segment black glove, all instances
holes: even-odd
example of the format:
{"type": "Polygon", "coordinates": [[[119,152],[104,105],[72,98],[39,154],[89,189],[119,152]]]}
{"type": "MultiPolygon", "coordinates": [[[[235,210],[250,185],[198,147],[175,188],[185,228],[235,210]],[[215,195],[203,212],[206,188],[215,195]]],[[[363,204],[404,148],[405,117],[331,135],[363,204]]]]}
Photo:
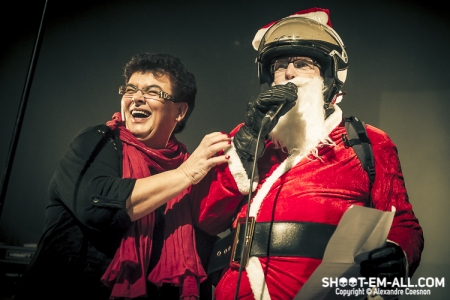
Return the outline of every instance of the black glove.
{"type": "MultiPolygon", "coordinates": [[[[263,139],[270,133],[277,123],[279,118],[295,106],[297,98],[297,86],[291,82],[284,85],[276,85],[264,92],[262,92],[256,100],[248,103],[245,124],[235,135],[233,141],[237,152],[247,171],[249,171],[248,166],[251,166],[255,156],[255,151],[258,135],[262,125],[262,121],[268,111],[273,108],[278,108],[282,103],[284,105],[278,114],[274,117],[272,121],[267,123],[261,131],[261,139],[263,139]]],[[[259,145],[258,150],[255,157],[258,158],[263,154],[265,146],[264,140],[259,145]]]]}
{"type": "Polygon", "coordinates": [[[386,278],[387,282],[391,282],[396,278],[400,279],[406,277],[406,259],[402,249],[397,245],[388,241],[385,246],[373,250],[369,252],[369,256],[367,260],[361,262],[360,267],[360,271],[361,275],[367,278],[372,277],[386,278]]]}

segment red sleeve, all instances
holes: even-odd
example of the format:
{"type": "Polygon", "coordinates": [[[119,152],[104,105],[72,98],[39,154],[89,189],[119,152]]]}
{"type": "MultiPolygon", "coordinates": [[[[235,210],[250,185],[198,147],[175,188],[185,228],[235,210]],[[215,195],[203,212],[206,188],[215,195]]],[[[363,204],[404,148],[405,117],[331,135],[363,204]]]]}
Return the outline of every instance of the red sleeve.
{"type": "MultiPolygon", "coordinates": [[[[192,205],[195,225],[209,234],[218,234],[230,228],[232,220],[236,216],[241,200],[245,197],[236,182],[236,175],[230,171],[230,165],[242,164],[236,155],[231,157],[228,164],[224,164],[217,166],[209,172],[207,176],[198,184],[192,187],[190,194],[192,205]]],[[[233,130],[232,135],[237,131],[233,130]]]]}
{"type": "Polygon", "coordinates": [[[385,211],[391,211],[394,206],[396,213],[388,236],[388,240],[392,241],[400,246],[406,255],[409,267],[409,276],[413,275],[420,262],[424,244],[423,231],[413,211],[412,206],[409,200],[396,147],[389,137],[383,132],[368,125],[368,134],[372,144],[373,148],[375,163],[375,181],[372,190],[373,203],[375,208],[385,211]]]}

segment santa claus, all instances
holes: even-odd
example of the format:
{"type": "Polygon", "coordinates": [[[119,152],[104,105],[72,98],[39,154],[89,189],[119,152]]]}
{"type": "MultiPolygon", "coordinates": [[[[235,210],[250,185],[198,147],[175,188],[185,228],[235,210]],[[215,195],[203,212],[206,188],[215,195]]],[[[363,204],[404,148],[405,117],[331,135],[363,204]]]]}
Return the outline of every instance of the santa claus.
{"type": "Polygon", "coordinates": [[[253,45],[258,52],[257,62],[263,91],[256,100],[249,104],[246,120],[232,131],[233,141],[228,165],[219,167],[200,185],[205,184],[201,205],[200,226],[210,233],[216,234],[230,227],[233,235],[242,236],[243,231],[248,233],[248,239],[240,238],[239,243],[212,254],[211,264],[219,256],[231,253],[231,261],[221,272],[221,278],[215,289],[215,299],[293,299],[321,262],[326,245],[345,211],[352,205],[368,206],[388,212],[395,206],[396,212],[385,246],[374,250],[361,265],[361,276],[391,278],[412,276],[419,263],[423,245],[423,233],[408,199],[396,147],[386,133],[370,125],[365,126],[372,146],[375,163],[375,180],[372,186],[368,176],[352,148],[345,144],[345,130],[342,112],[338,105],[341,99],[341,89],[346,79],[348,59],[344,45],[338,34],[332,29],[328,9],[313,8],[301,11],[265,26],[256,34],[253,45]],[[241,260],[242,252],[246,257],[241,260]]]}

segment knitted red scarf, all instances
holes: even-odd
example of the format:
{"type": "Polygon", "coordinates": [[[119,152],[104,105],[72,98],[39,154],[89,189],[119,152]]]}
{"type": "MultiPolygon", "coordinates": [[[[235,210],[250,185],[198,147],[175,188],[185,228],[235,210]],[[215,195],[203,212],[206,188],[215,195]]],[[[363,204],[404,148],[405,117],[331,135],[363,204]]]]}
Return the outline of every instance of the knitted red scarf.
{"type": "MultiPolygon", "coordinates": [[[[131,298],[146,296],[146,279],[159,286],[166,282],[182,287],[181,299],[195,299],[198,295],[197,285],[206,279],[206,275],[196,251],[194,230],[193,229],[189,203],[186,198],[182,200],[188,189],[167,203],[165,214],[164,244],[159,262],[148,275],[148,268],[151,254],[153,230],[155,216],[154,212],[136,221],[132,224],[123,238],[121,244],[108,268],[102,278],[102,282],[112,289],[111,299],[120,297],[131,298]]],[[[187,159],[189,155],[184,144],[178,142],[174,136],[171,137],[166,148],[158,150],[151,149],[135,138],[131,132],[124,127],[120,113],[115,113],[112,120],[106,123],[110,128],[118,128],[123,146],[123,178],[142,178],[150,176],[150,170],[154,170],[158,173],[176,168],[187,159]]]]}

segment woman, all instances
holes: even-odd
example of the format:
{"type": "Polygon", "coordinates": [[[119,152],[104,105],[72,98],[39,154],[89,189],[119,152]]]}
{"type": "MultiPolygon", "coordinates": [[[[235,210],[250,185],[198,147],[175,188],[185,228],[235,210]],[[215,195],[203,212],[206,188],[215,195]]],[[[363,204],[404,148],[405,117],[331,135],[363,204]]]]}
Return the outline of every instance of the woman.
{"type": "Polygon", "coordinates": [[[216,132],[205,136],[196,150],[189,156],[185,146],[176,140],[175,134],[181,131],[194,107],[196,91],[195,78],[184,66],[179,59],[169,55],[144,53],[135,56],[126,64],[124,73],[126,85],[119,88],[122,95],[121,113],[116,113],[106,125],[93,126],[81,131],[73,141],[52,178],[49,189],[50,200],[46,213],[46,227],[35,256],[20,286],[16,299],[30,299],[41,295],[46,299],[98,299],[148,297],[154,299],[172,299],[198,297],[197,286],[206,276],[196,251],[193,223],[195,211],[186,196],[191,186],[199,182],[213,166],[228,161],[221,151],[230,147],[230,138],[225,134],[216,132]]]}

